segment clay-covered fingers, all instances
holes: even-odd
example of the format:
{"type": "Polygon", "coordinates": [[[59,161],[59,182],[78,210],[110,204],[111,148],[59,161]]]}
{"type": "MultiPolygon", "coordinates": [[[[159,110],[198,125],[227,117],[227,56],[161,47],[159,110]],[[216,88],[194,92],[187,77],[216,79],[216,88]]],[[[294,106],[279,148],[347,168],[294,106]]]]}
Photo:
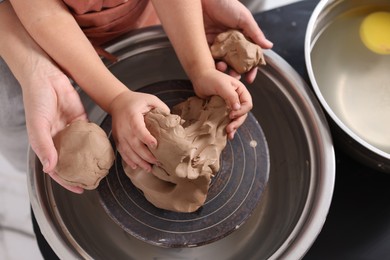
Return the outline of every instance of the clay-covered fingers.
{"type": "Polygon", "coordinates": [[[228,103],[230,107],[232,110],[229,115],[229,117],[233,120],[246,114],[253,108],[252,98],[248,90],[245,86],[245,85],[238,81],[239,82],[233,83],[234,89],[234,91],[231,90],[225,99],[228,103]]]}
{"type": "Polygon", "coordinates": [[[149,132],[146,128],[144,123],[142,120],[139,125],[131,129],[129,127],[129,133],[126,135],[121,135],[124,137],[117,141],[117,148],[123,159],[132,169],[136,169],[137,167],[141,167],[147,171],[151,171],[151,164],[155,164],[156,160],[155,158],[148,148],[148,144],[152,148],[156,146],[157,142],[153,136],[149,132]]]}
{"type": "Polygon", "coordinates": [[[227,125],[226,130],[227,136],[230,140],[234,138],[235,133],[236,133],[238,128],[244,123],[246,119],[248,114],[247,113],[233,120],[227,125]]]}
{"type": "Polygon", "coordinates": [[[232,109],[228,117],[232,120],[226,128],[226,131],[229,139],[233,139],[234,135],[239,127],[244,123],[248,113],[253,107],[251,95],[245,86],[240,82],[235,84],[234,92],[230,92],[229,96],[226,96],[225,99],[232,109]],[[237,102],[239,102],[239,106],[237,106],[237,102]]]}
{"type": "Polygon", "coordinates": [[[229,114],[229,118],[233,121],[229,128],[226,129],[231,139],[232,138],[236,129],[244,123],[247,113],[253,108],[252,98],[246,86],[240,81],[215,69],[205,71],[197,78],[193,82],[195,92],[199,97],[204,98],[217,95],[223,98],[227,106],[230,110],[229,114]]]}
{"type": "Polygon", "coordinates": [[[231,77],[226,75],[229,79],[230,77],[229,84],[223,83],[220,88],[216,88],[216,94],[222,97],[225,101],[227,105],[230,109],[229,117],[231,121],[226,128],[227,135],[229,139],[233,139],[234,135],[239,127],[244,123],[248,113],[253,107],[252,98],[248,90],[242,82],[231,77]]]}
{"type": "Polygon", "coordinates": [[[250,93],[242,82],[236,79],[217,70],[212,70],[214,71],[204,73],[204,75],[196,79],[196,81],[193,81],[195,91],[198,96],[202,98],[211,97],[209,96],[217,95],[222,97],[227,105],[231,110],[229,116],[232,120],[243,115],[250,111],[252,108],[252,99],[250,93]]]}
{"type": "Polygon", "coordinates": [[[144,119],[144,115],[154,108],[158,108],[164,112],[169,113],[169,107],[154,95],[129,91],[125,91],[116,98],[115,98],[111,107],[112,123],[113,135],[117,148],[121,155],[123,160],[133,169],[138,167],[138,166],[148,171],[152,170],[150,165],[156,163],[156,160],[148,148],[153,148],[157,146],[157,141],[150,133],[146,127],[144,119]]]}
{"type": "Polygon", "coordinates": [[[151,165],[156,160],[150,157],[154,155],[148,154],[149,153],[150,153],[144,144],[140,142],[140,144],[133,147],[129,145],[123,148],[118,148],[123,160],[125,161],[127,165],[133,169],[140,167],[145,170],[149,172],[151,169],[151,165]],[[138,146],[140,148],[134,148],[138,146]]]}
{"type": "Polygon", "coordinates": [[[129,166],[134,169],[139,166],[147,171],[151,171],[151,164],[156,164],[156,159],[150,151],[147,145],[148,143],[150,148],[156,147],[157,142],[153,136],[149,133],[146,128],[139,130],[141,129],[135,130],[135,135],[131,135],[129,139],[122,141],[119,145],[118,149],[122,157],[129,166]]]}

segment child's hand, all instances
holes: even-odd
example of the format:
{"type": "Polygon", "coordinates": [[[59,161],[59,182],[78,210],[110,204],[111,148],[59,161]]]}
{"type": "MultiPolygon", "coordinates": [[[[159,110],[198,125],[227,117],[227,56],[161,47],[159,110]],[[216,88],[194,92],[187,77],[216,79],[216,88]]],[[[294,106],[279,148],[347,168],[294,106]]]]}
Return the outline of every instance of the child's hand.
{"type": "Polygon", "coordinates": [[[115,98],[111,104],[110,109],[110,113],[112,117],[112,126],[113,136],[116,143],[116,147],[120,153],[123,159],[128,165],[134,169],[138,167],[138,166],[148,171],[152,170],[150,164],[155,164],[156,160],[148,148],[148,147],[152,148],[157,146],[157,141],[146,128],[144,120],[144,115],[152,109],[158,107],[169,113],[168,106],[155,96],[137,92],[133,92],[129,90],[122,93],[115,98]]]}
{"type": "Polygon", "coordinates": [[[233,139],[234,135],[237,130],[244,122],[247,116],[247,114],[253,107],[251,95],[243,83],[236,79],[215,69],[209,69],[197,77],[197,79],[193,81],[194,88],[197,95],[202,98],[214,95],[218,95],[222,97],[231,110],[229,116],[232,120],[226,128],[226,131],[229,139],[233,139]]]}

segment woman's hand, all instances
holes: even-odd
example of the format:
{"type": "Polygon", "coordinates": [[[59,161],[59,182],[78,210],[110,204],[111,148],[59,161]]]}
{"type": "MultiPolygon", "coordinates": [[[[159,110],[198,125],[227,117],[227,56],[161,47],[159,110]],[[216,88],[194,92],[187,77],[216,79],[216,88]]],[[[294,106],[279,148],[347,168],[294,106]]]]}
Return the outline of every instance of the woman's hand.
{"type": "Polygon", "coordinates": [[[30,74],[20,81],[22,86],[27,128],[30,145],[40,160],[43,166],[43,171],[49,174],[58,183],[69,190],[76,193],[83,193],[82,187],[75,187],[64,184],[54,171],[58,160],[58,155],[53,142],[53,136],[55,135],[67,125],[72,122],[78,120],[87,120],[87,116],[79,96],[77,92],[71,84],[67,76],[47,57],[40,57],[40,61],[33,69],[34,73],[30,74]]]}
{"type": "Polygon", "coordinates": [[[36,43],[27,32],[21,23],[8,0],[0,3],[0,34],[8,37],[2,37],[0,41],[0,56],[4,59],[14,75],[22,86],[27,129],[31,147],[40,160],[43,166],[43,171],[47,173],[60,184],[71,191],[78,193],[83,192],[83,188],[73,187],[63,184],[54,171],[58,159],[58,155],[54,145],[52,137],[61,130],[68,124],[76,120],[88,120],[79,96],[71,84],[68,78],[42,49],[36,43]]]}
{"type": "MultiPolygon", "coordinates": [[[[215,0],[211,1],[207,0],[202,0],[202,5],[205,28],[208,43],[212,44],[216,36],[220,33],[224,32],[229,29],[236,29],[242,31],[244,35],[250,38],[255,43],[265,49],[272,48],[273,44],[267,39],[259,27],[250,11],[240,2],[236,0],[215,0]]],[[[257,68],[254,68],[244,76],[249,84],[253,82],[257,73],[257,68]]],[[[217,69],[221,71],[226,71],[228,68],[227,64],[223,62],[218,62],[216,65],[217,69]]],[[[241,75],[231,69],[229,74],[235,78],[239,79],[241,75]]]]}

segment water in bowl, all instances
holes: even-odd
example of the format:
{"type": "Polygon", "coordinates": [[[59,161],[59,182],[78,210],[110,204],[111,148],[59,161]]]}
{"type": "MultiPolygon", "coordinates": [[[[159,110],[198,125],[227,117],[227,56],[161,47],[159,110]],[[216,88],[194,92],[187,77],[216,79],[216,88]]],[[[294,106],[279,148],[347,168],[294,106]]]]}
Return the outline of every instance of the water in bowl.
{"type": "Polygon", "coordinates": [[[361,40],[359,32],[361,24],[365,17],[375,10],[359,9],[342,15],[329,24],[317,39],[312,50],[313,71],[319,88],[323,97],[329,106],[330,113],[335,121],[352,131],[353,135],[359,138],[368,145],[386,153],[390,153],[390,55],[380,55],[368,49],[361,40]]]}

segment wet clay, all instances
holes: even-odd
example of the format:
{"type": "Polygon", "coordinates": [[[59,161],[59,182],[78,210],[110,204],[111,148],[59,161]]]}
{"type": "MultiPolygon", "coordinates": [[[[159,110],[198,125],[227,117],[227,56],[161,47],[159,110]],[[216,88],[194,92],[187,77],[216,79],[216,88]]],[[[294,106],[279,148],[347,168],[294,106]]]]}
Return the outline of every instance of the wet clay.
{"type": "Polygon", "coordinates": [[[108,174],[110,168],[113,164],[115,157],[113,149],[109,140],[105,132],[96,124],[83,121],[76,121],[67,126],[54,137],[53,140],[58,153],[58,162],[55,170],[59,177],[67,184],[73,186],[78,186],[90,190],[95,189],[99,184],[100,180],[108,174]]]}
{"type": "Polygon", "coordinates": [[[266,64],[263,54],[262,48],[249,40],[240,32],[236,30],[228,30],[228,31],[221,33],[215,38],[214,42],[211,47],[211,52],[214,59],[219,59],[224,61],[237,72],[240,74],[246,73],[255,67],[266,64]]]}
{"type": "Polygon", "coordinates": [[[153,166],[151,173],[145,172],[142,168],[132,169],[123,162],[125,172],[135,186],[142,190],[146,199],[159,208],[179,212],[193,212],[203,205],[206,199],[211,179],[218,171],[220,167],[219,157],[227,142],[226,127],[230,120],[228,116],[228,109],[223,99],[217,96],[213,96],[208,100],[204,100],[197,97],[192,97],[174,107],[171,114],[166,114],[156,108],[145,115],[146,126],[150,132],[158,141],[157,149],[150,149],[159,163],[153,166]]]}

